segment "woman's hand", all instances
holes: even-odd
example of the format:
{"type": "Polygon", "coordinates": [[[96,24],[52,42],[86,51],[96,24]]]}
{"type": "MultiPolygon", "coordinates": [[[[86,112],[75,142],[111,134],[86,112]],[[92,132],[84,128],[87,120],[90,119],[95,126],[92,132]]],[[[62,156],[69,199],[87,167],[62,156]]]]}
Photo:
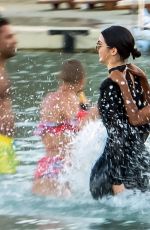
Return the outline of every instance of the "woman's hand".
{"type": "Polygon", "coordinates": [[[125,188],[124,184],[120,184],[122,185],[112,185],[113,194],[115,195],[124,191],[125,189],[125,188]]]}

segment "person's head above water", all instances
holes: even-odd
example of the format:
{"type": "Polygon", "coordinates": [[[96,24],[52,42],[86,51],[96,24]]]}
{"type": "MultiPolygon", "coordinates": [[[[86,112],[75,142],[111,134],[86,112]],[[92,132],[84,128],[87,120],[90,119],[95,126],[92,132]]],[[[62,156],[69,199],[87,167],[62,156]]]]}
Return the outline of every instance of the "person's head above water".
{"type": "Polygon", "coordinates": [[[131,54],[133,58],[133,59],[137,58],[141,56],[141,52],[135,47],[135,41],[133,36],[130,31],[126,28],[121,26],[111,26],[102,31],[99,37],[99,39],[97,43],[97,50],[100,56],[100,62],[107,64],[107,60],[103,60],[106,59],[110,59],[110,57],[116,58],[122,60],[120,61],[124,61],[130,57],[131,54]],[[106,50],[102,50],[103,46],[106,50]]]}
{"type": "Polygon", "coordinates": [[[0,17],[0,59],[4,60],[14,56],[16,53],[16,47],[17,41],[15,35],[15,34],[11,25],[8,19],[3,17],[0,17]]]}
{"type": "Polygon", "coordinates": [[[64,81],[62,82],[68,83],[72,85],[77,84],[84,81],[85,77],[85,72],[83,67],[80,61],[72,59],[73,60],[68,60],[63,64],[62,69],[60,74],[60,78],[64,81]]]}

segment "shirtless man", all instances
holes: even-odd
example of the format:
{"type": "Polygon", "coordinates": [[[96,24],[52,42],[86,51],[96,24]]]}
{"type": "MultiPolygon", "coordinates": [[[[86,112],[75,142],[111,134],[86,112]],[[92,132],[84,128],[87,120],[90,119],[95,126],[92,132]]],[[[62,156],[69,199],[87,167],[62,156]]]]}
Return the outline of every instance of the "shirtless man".
{"type": "Polygon", "coordinates": [[[11,26],[9,22],[6,18],[0,18],[0,173],[13,173],[16,171],[15,162],[16,162],[15,158],[15,154],[12,146],[13,142],[14,130],[14,115],[12,109],[12,105],[10,95],[11,83],[8,76],[6,69],[6,64],[7,60],[15,55],[16,51],[16,39],[11,26]]]}

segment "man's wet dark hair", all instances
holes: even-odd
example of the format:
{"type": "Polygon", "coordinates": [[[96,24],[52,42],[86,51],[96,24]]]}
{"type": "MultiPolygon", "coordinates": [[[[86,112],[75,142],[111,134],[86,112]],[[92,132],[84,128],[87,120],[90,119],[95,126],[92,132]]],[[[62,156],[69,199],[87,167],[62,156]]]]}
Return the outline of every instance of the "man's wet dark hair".
{"type": "Polygon", "coordinates": [[[117,50],[120,56],[123,60],[127,59],[130,55],[131,54],[133,58],[133,59],[137,58],[141,56],[141,52],[135,47],[135,42],[134,38],[129,30],[124,27],[120,26],[112,26],[106,29],[101,32],[104,38],[107,45],[111,48],[115,47],[117,50]]]}
{"type": "Polygon", "coordinates": [[[7,18],[0,16],[0,29],[2,26],[9,25],[10,24],[9,20],[7,18]]]}

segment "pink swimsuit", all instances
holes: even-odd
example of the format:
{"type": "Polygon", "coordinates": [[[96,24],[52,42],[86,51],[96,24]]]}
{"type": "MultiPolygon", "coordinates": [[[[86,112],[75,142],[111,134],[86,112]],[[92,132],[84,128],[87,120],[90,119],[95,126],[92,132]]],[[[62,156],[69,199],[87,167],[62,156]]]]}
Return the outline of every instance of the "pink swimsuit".
{"type": "Polygon", "coordinates": [[[36,170],[35,175],[35,179],[42,178],[58,178],[59,173],[62,172],[64,165],[64,159],[62,157],[58,156],[50,157],[46,156],[44,157],[38,161],[37,169],[36,170]]]}
{"type": "MultiPolygon", "coordinates": [[[[49,133],[56,134],[61,133],[65,131],[71,131],[75,132],[79,131],[79,122],[86,116],[88,112],[84,110],[80,110],[74,119],[70,121],[61,122],[61,123],[52,122],[48,122],[40,123],[38,126],[36,131],[35,132],[36,135],[44,135],[45,133],[49,133]]],[[[64,165],[64,158],[62,158],[62,157],[58,155],[53,157],[46,156],[39,160],[35,174],[35,179],[42,178],[58,178],[58,175],[63,171],[64,165]]]]}
{"type": "Polygon", "coordinates": [[[77,114],[75,118],[71,120],[67,120],[63,122],[57,123],[59,122],[41,122],[38,126],[35,132],[36,135],[42,135],[46,133],[57,134],[57,133],[61,133],[65,131],[71,131],[75,132],[79,131],[79,123],[88,113],[88,111],[82,110],[80,110],[77,114]]]}

